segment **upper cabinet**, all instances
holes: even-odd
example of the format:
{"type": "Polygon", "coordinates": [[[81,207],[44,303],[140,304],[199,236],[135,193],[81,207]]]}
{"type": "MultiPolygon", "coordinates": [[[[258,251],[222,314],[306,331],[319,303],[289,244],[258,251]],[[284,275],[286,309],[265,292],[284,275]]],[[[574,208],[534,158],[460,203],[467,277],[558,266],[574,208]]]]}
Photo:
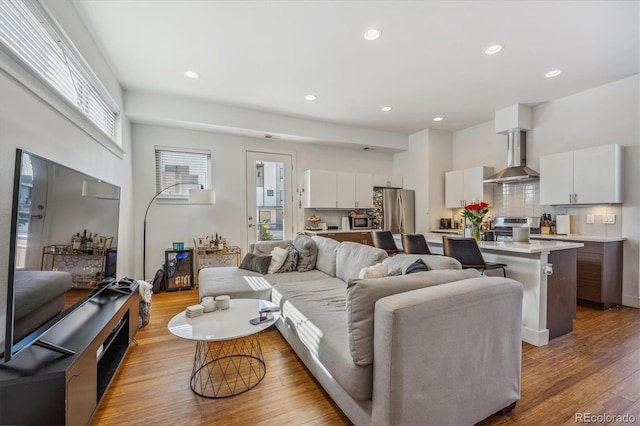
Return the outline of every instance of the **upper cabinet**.
{"type": "Polygon", "coordinates": [[[399,188],[403,188],[403,178],[404,177],[400,176],[373,175],[373,187],[399,188]]]}
{"type": "Polygon", "coordinates": [[[304,208],[338,208],[351,209],[355,208],[366,209],[373,208],[373,175],[369,174],[346,172],[339,172],[313,169],[305,171],[304,176],[305,185],[304,208]]]}
{"type": "Polygon", "coordinates": [[[304,176],[305,187],[304,200],[304,207],[309,208],[319,208],[336,207],[337,199],[336,189],[337,187],[337,175],[335,171],[315,170],[306,170],[304,176]]]}
{"type": "Polygon", "coordinates": [[[595,204],[622,203],[623,155],[623,146],[616,144],[608,145],[549,155],[540,157],[540,205],[595,204]]]}
{"type": "Polygon", "coordinates": [[[480,166],[472,168],[448,172],[445,175],[445,208],[462,208],[473,200],[483,201],[491,205],[493,204],[493,184],[484,184],[483,180],[487,178],[493,174],[493,167],[480,166]]]}

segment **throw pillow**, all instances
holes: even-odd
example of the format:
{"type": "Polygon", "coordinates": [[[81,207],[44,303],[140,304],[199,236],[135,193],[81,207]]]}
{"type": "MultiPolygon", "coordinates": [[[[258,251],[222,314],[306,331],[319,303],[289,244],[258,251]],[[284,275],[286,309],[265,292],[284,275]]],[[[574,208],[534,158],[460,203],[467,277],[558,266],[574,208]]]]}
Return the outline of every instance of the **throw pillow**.
{"type": "Polygon", "coordinates": [[[387,264],[383,263],[378,263],[378,264],[371,266],[363,268],[357,277],[361,279],[366,278],[380,278],[384,277],[388,275],[388,268],[387,264]]]}
{"type": "Polygon", "coordinates": [[[263,274],[267,274],[271,261],[271,256],[255,255],[251,253],[247,253],[244,257],[239,269],[244,269],[263,274]]]}
{"type": "Polygon", "coordinates": [[[288,255],[280,269],[276,272],[282,273],[295,271],[297,266],[298,260],[298,253],[295,249],[295,247],[291,244],[286,247],[288,255]]]}
{"type": "Polygon", "coordinates": [[[422,259],[417,259],[415,262],[408,266],[406,270],[405,269],[404,274],[408,274],[427,271],[429,270],[427,266],[422,259]]]}
{"type": "Polygon", "coordinates": [[[271,253],[271,260],[270,264],[268,268],[268,274],[272,274],[277,272],[282,266],[286,260],[288,255],[288,251],[282,248],[278,247],[274,247],[271,253]]]}
{"type": "Polygon", "coordinates": [[[316,264],[318,250],[315,241],[310,237],[303,234],[297,234],[294,240],[294,246],[298,254],[298,258],[297,271],[301,272],[305,272],[313,270],[316,264]]]}

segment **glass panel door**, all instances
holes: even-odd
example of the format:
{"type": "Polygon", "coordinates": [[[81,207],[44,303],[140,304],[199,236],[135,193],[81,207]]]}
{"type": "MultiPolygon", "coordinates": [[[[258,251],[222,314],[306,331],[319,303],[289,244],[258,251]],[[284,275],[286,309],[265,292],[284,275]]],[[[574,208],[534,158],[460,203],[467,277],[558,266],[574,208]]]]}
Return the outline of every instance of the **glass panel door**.
{"type": "Polygon", "coordinates": [[[257,241],[278,241],[293,238],[293,215],[292,180],[291,176],[292,164],[291,155],[247,151],[246,169],[247,195],[247,207],[248,245],[257,241]]]}

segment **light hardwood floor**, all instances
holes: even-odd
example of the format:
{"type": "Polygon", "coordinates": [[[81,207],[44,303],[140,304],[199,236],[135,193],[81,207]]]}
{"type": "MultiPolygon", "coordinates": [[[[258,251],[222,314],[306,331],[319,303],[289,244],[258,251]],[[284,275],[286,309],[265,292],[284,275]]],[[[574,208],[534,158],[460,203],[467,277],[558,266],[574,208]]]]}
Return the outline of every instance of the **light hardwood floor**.
{"type": "MultiPolygon", "coordinates": [[[[92,425],[221,425],[225,424],[246,425],[268,424],[273,425],[332,425],[351,424],[301,363],[277,330],[271,329],[259,334],[268,370],[265,379],[255,388],[245,393],[229,398],[215,400],[200,398],[190,390],[189,383],[195,344],[172,336],[166,329],[168,321],[187,306],[197,302],[197,290],[153,294],[150,324],[137,333],[138,346],[131,347],[93,419],[92,425]]],[[[483,425],[506,424],[538,425],[575,424],[575,413],[610,414],[629,414],[635,416],[636,424],[640,424],[640,309],[618,308],[605,312],[579,307],[573,332],[552,341],[548,346],[538,348],[523,342],[522,383],[522,397],[514,411],[506,416],[495,415],[483,421],[483,425]]]]}

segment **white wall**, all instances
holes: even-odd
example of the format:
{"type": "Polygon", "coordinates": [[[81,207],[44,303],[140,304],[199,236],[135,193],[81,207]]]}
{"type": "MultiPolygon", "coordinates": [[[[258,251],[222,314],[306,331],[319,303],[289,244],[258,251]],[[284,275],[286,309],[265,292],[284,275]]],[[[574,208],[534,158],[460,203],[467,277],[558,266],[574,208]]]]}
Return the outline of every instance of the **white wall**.
{"type": "MultiPolygon", "coordinates": [[[[153,203],[147,217],[147,241],[146,274],[149,280],[164,261],[164,251],[175,241],[183,241],[187,247],[193,245],[193,238],[217,232],[226,237],[230,245],[239,245],[246,251],[245,193],[245,150],[269,152],[289,153],[293,155],[295,175],[294,188],[302,186],[304,170],[312,168],[325,170],[348,171],[377,174],[393,174],[393,163],[392,154],[373,150],[363,150],[311,144],[249,138],[231,135],[142,124],[134,124],[132,133],[135,164],[134,171],[136,240],[135,261],[137,278],[142,276],[142,225],[146,207],[155,193],[155,167],[154,150],[157,146],[212,150],[213,188],[216,192],[216,204],[211,206],[162,203],[153,203]]],[[[298,207],[299,195],[293,194],[296,211],[297,231],[304,228],[304,209],[298,207]]]]}
{"type": "MultiPolygon", "coordinates": [[[[132,275],[133,229],[131,203],[131,165],[129,127],[128,121],[123,116],[122,131],[122,143],[125,153],[122,158],[115,155],[60,113],[44,102],[39,96],[28,90],[4,70],[17,67],[4,55],[0,60],[0,126],[0,201],[0,241],[4,241],[0,248],[0,316],[5,314],[8,259],[12,204],[6,201],[12,199],[13,190],[15,150],[20,148],[117,185],[121,187],[121,199],[118,254],[118,276],[132,275]]],[[[66,2],[57,2],[51,5],[57,19],[68,28],[67,34],[75,40],[82,40],[81,52],[116,102],[122,107],[122,94],[120,88],[87,32],[72,6],[66,2]]],[[[0,333],[4,334],[4,321],[0,321],[0,333]]]]}
{"type": "MultiPolygon", "coordinates": [[[[640,281],[638,269],[639,257],[639,240],[640,172],[639,85],[640,77],[636,75],[602,86],[534,107],[533,112],[533,129],[527,133],[527,165],[533,169],[539,171],[539,157],[543,155],[606,144],[617,143],[625,146],[624,203],[622,207],[621,235],[626,238],[624,247],[623,304],[640,308],[640,281]]],[[[453,170],[482,165],[492,166],[498,171],[506,166],[506,136],[495,135],[492,121],[453,133],[453,170]]]]}
{"type": "Polygon", "coordinates": [[[415,190],[415,233],[426,233],[439,226],[439,219],[451,215],[444,207],[444,174],[451,169],[451,132],[426,129],[409,136],[408,150],[394,155],[394,174],[404,176],[404,188],[415,190]]]}

